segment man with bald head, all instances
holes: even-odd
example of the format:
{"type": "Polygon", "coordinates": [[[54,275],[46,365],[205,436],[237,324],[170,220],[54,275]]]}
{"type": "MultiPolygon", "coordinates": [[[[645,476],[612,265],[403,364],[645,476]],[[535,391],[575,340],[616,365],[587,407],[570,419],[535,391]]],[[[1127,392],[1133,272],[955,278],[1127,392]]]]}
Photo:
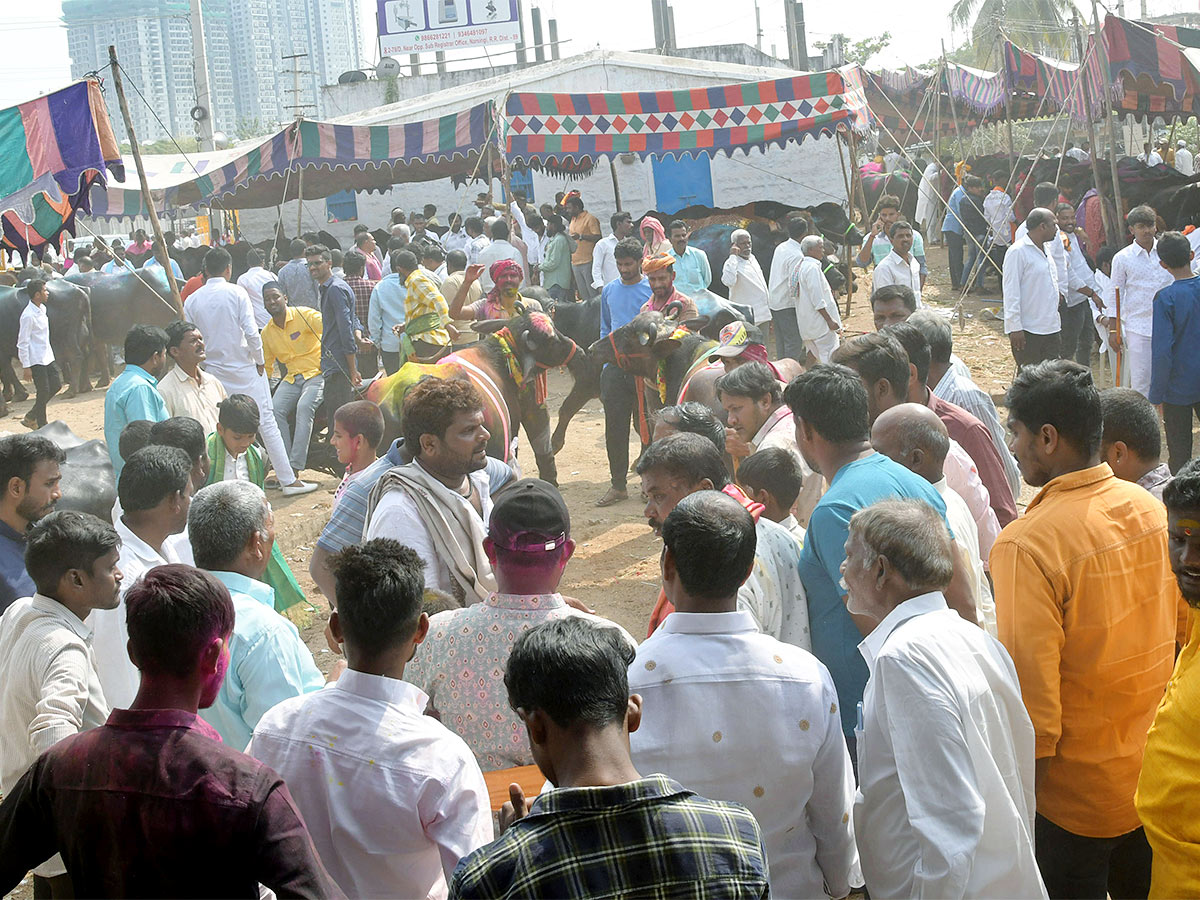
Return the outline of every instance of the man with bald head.
{"type": "Polygon", "coordinates": [[[1048,252],[1049,243],[1057,233],[1057,222],[1054,212],[1043,207],[1032,209],[1026,219],[1026,234],[1018,239],[1006,254],[1003,278],[1004,331],[1009,337],[1013,357],[1020,367],[1060,357],[1061,320],[1059,315],[1060,287],[1057,266],[1048,252]]]}
{"type": "Polygon", "coordinates": [[[953,538],[968,564],[965,573],[980,621],[994,637],[997,633],[994,603],[983,563],[990,548],[990,541],[986,549],[981,545],[980,534],[966,501],[948,485],[943,468],[950,446],[950,438],[945,425],[934,411],[925,405],[909,402],[894,406],[880,414],[872,427],[871,442],[873,448],[928,481],[946,503],[946,518],[953,532],[953,538]]]}

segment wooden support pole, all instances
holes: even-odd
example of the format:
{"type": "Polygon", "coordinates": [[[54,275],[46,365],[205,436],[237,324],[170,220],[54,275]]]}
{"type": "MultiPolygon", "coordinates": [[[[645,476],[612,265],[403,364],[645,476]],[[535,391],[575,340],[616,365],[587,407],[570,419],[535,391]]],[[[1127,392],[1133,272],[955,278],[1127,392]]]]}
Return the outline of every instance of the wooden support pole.
{"type": "Polygon", "coordinates": [[[617,170],[615,163],[615,159],[609,156],[609,162],[611,178],[614,192],[615,207],[617,212],[622,212],[622,205],[620,189],[617,170]]]}
{"type": "MultiPolygon", "coordinates": [[[[1094,183],[1100,202],[1101,217],[1105,233],[1109,242],[1116,246],[1119,239],[1119,232],[1109,214],[1108,206],[1101,191],[1100,167],[1098,155],[1099,148],[1092,119],[1092,98],[1086,75],[1087,54],[1085,54],[1079,19],[1076,15],[1072,20],[1080,66],[1077,77],[1082,78],[1081,88],[1083,93],[1086,124],[1090,149],[1089,160],[1092,171],[1094,183]]],[[[1090,248],[1094,255],[1100,248],[1090,248]]]]}
{"type": "Polygon", "coordinates": [[[960,159],[955,162],[966,161],[966,155],[953,96],[948,76],[948,62],[945,55],[944,40],[942,44],[943,66],[943,70],[946,75],[947,99],[952,115],[959,152],[960,159]]]}
{"type": "Polygon", "coordinates": [[[114,45],[110,45],[108,49],[115,90],[119,101],[119,105],[129,138],[133,157],[139,178],[142,197],[148,212],[148,217],[153,231],[156,254],[164,268],[164,273],[171,292],[171,301],[177,313],[182,316],[183,304],[179,287],[170,264],[170,258],[146,175],[138,141],[131,118],[123,86],[121,70],[114,45]]]}
{"type": "Polygon", "coordinates": [[[1013,86],[1007,83],[1007,62],[1003,50],[1003,38],[999,36],[997,40],[1001,69],[1005,73],[1004,94],[1005,122],[1010,163],[1010,170],[1015,171],[1017,164],[1012,124],[1012,109],[1011,102],[1013,86]]]}
{"type": "MultiPolygon", "coordinates": [[[[846,306],[845,315],[848,319],[850,314],[853,289],[852,261],[848,233],[843,236],[843,252],[845,256],[846,296],[846,306]]],[[[835,134],[847,198],[848,219],[853,209],[854,203],[853,192],[842,147],[840,135],[835,134]]],[[[849,149],[852,168],[855,162],[853,150],[849,149]]],[[[848,127],[847,132],[847,143],[849,143],[852,132],[848,127]]]]}
{"type": "Polygon", "coordinates": [[[1113,246],[1120,246],[1121,240],[1119,223],[1123,221],[1124,211],[1119,178],[1117,168],[1117,146],[1113,120],[1111,93],[1106,87],[1110,72],[1108,56],[1098,16],[1098,8],[1096,0],[1092,0],[1093,22],[1096,46],[1099,56],[1105,89],[1103,97],[1107,131],[1110,145],[1109,158],[1117,219],[1116,233],[1113,246]]]}

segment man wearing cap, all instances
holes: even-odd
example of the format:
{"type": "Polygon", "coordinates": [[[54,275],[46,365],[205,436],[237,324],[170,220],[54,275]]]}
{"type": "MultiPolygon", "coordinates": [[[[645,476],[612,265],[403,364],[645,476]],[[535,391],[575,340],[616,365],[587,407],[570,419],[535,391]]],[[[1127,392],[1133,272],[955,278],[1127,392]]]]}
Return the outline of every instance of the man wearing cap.
{"type": "Polygon", "coordinates": [[[752,253],[752,238],[748,231],[739,228],[732,233],[730,253],[722,269],[721,280],[727,287],[730,302],[748,307],[752,311],[755,323],[761,324],[772,321],[771,309],[768,303],[767,283],[759,263],[752,253]]]}
{"type": "Polygon", "coordinates": [[[485,772],[534,763],[524,727],[510,706],[503,679],[492,674],[504,671],[513,645],[522,633],[547,621],[577,615],[618,629],[632,647],[635,642],[622,628],[606,620],[569,607],[558,590],[563,571],[574,549],[567,506],[556,488],[544,481],[528,477],[513,484],[497,497],[484,545],[499,587],[481,602],[466,608],[441,612],[431,618],[428,634],[404,672],[404,678],[429,696],[429,710],[467,742],[485,772]]]}
{"type": "Polygon", "coordinates": [[[449,315],[452,320],[468,319],[479,321],[491,319],[510,319],[520,314],[518,303],[528,307],[531,303],[540,310],[540,304],[524,299],[520,293],[523,276],[522,268],[511,259],[501,259],[489,264],[489,273],[493,286],[483,297],[472,303],[465,303],[474,284],[482,277],[484,264],[469,265],[455,295],[449,299],[449,315]]]}
{"type": "MultiPolygon", "coordinates": [[[[784,380],[775,364],[769,360],[763,334],[755,325],[743,322],[731,322],[720,331],[718,346],[714,348],[708,358],[710,364],[720,363],[727,374],[742,365],[752,362],[762,363],[768,366],[779,381],[784,380]]],[[[680,394],[680,403],[685,398],[680,394]]]]}
{"type": "Polygon", "coordinates": [[[695,302],[691,297],[681,292],[676,288],[675,257],[667,253],[644,260],[642,266],[653,294],[641,307],[642,312],[655,311],[669,314],[667,307],[672,304],[678,304],[679,308],[674,317],[678,322],[683,323],[696,318],[698,314],[695,302]]]}
{"type": "MultiPolygon", "coordinates": [[[[637,398],[634,376],[615,365],[609,364],[604,366],[601,376],[601,399],[605,416],[605,441],[611,481],[610,489],[595,503],[601,507],[609,506],[628,498],[627,483],[629,463],[629,435],[637,398]]],[[[619,242],[613,252],[619,277],[605,285],[601,292],[601,319],[599,337],[604,339],[617,329],[629,323],[653,296],[648,279],[643,273],[643,256],[641,243],[635,239],[626,239],[619,242]]]]}
{"type": "Polygon", "coordinates": [[[1186,140],[1178,140],[1175,154],[1174,167],[1183,175],[1190,176],[1194,174],[1194,158],[1192,153],[1187,148],[1186,140]]]}

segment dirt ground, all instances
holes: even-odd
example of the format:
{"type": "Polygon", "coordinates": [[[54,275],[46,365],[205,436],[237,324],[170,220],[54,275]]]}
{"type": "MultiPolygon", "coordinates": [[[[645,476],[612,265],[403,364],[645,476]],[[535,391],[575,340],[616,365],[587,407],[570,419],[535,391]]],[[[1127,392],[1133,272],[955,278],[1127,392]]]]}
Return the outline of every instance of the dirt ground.
{"type": "MultiPolygon", "coordinates": [[[[612,618],[636,635],[643,633],[657,593],[659,543],[644,522],[636,474],[630,478],[631,499],[601,510],[593,503],[608,487],[601,404],[596,400],[589,402],[571,425],[566,447],[558,457],[560,486],[571,511],[577,551],[566,571],[564,589],[603,615],[612,618]]],[[[320,484],[320,492],[286,500],[277,490],[268,493],[275,510],[278,541],[310,602],[290,611],[324,670],[334,661],[322,635],[329,607],[308,576],[308,563],[317,538],[328,517],[336,479],[313,471],[303,476],[320,484]]],[[[999,308],[999,294],[966,300],[962,325],[955,324],[955,351],[970,365],[977,381],[1000,405],[1015,368],[998,320],[989,316],[999,308]]],[[[103,437],[103,393],[97,391],[71,400],[53,400],[49,410],[51,419],[60,418],[82,437],[103,437]]],[[[936,308],[953,307],[944,248],[930,247],[928,260],[932,270],[924,299],[936,308]]],[[[859,272],[858,284],[845,325],[847,337],[873,329],[869,307],[869,275],[859,272]]],[[[550,405],[555,409],[570,387],[569,375],[557,370],[550,375],[550,405]]],[[[29,410],[32,401],[12,405],[7,430],[19,431],[18,419],[29,410]]],[[[522,436],[520,456],[529,472],[534,472],[532,451],[522,436]]]]}
{"type": "MultiPolygon", "coordinates": [[[[562,589],[623,626],[637,638],[643,634],[657,595],[659,542],[644,521],[636,474],[630,477],[630,499],[607,508],[597,508],[593,502],[607,490],[608,476],[602,409],[599,400],[592,400],[572,422],[565,449],[558,456],[560,487],[572,515],[572,533],[578,548],[566,570],[562,589]]],[[[316,540],[328,518],[337,479],[307,470],[303,477],[320,485],[318,493],[286,499],[277,491],[267,492],[276,516],[277,540],[310,602],[293,607],[288,614],[296,622],[322,671],[328,671],[336,659],[323,637],[329,606],[308,575],[308,565],[316,540]]],[[[955,352],[969,365],[976,381],[999,405],[1016,369],[999,321],[1000,295],[994,288],[990,293],[965,300],[962,324],[954,322],[955,352]]],[[[49,408],[50,420],[61,419],[82,437],[103,437],[103,392],[95,392],[72,399],[53,401],[49,408]]],[[[944,247],[928,247],[929,278],[923,296],[927,304],[949,312],[957,298],[951,293],[944,247]]],[[[857,288],[846,317],[846,298],[840,298],[846,337],[873,330],[869,305],[870,275],[857,271],[857,288]]],[[[550,374],[550,405],[555,410],[570,388],[569,374],[556,370],[550,374]]],[[[9,419],[0,423],[0,431],[20,431],[19,419],[31,408],[32,400],[11,406],[9,419]]],[[[529,474],[536,474],[531,449],[523,435],[519,455],[529,474]]],[[[28,879],[12,896],[23,899],[32,895],[28,879]]],[[[1107,372],[1096,371],[1100,387],[1111,385],[1107,372]]],[[[1022,506],[1032,498],[1034,491],[1026,485],[1022,493],[1022,506]]],[[[631,434],[631,460],[637,456],[636,436],[631,434]]]]}

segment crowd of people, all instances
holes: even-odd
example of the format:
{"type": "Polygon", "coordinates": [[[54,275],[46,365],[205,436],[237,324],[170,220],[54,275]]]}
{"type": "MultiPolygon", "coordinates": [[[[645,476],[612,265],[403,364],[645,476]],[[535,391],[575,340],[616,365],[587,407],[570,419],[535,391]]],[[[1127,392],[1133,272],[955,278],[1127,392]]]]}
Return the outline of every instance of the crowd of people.
{"type": "MultiPolygon", "coordinates": [[[[734,230],[726,262],[716,274],[683,223],[613,216],[607,236],[576,193],[489,221],[490,198],[477,200],[479,215],[395,214],[387,249],[363,228],[346,254],[299,239],[277,273],[257,258],[236,283],[223,248],[204,254],[203,273],[185,287],[184,317],[166,329],[136,325],[126,336],[124,372],[109,387],[103,412],[118,496],[109,520],[56,507],[65,453],[40,433],[0,437],[0,892],[32,870],[36,897],[258,894],[259,885],[287,897],[1146,897],[1200,894],[1200,845],[1190,815],[1200,785],[1191,694],[1200,689],[1190,608],[1200,606],[1200,462],[1191,462],[1191,410],[1200,411],[1200,295],[1187,236],[1158,232],[1152,210],[1128,213],[1129,246],[1105,255],[1075,237],[1054,185],[1041,185],[1024,223],[966,175],[946,218],[963,226],[976,203],[1007,209],[1010,248],[1001,260],[1006,330],[1019,369],[1006,397],[1003,421],[955,352],[950,321],[921,298],[928,271],[921,231],[885,196],[857,263],[873,267],[872,332],[848,337],[823,269],[824,240],[798,215],[764,273],[746,230],[734,230]],[[599,298],[601,337],[657,312],[685,329],[716,276],[756,323],[733,322],[699,359],[717,373],[715,408],[685,397],[650,414],[635,471],[647,524],[662,541],[656,597],[644,633],[632,634],[571,596],[572,514],[555,486],[488,455],[484,397],[470,381],[424,377],[402,397],[401,435],[382,447],[384,417],[356,391],[409,360],[436,360],[461,338],[456,321],[512,318],[535,283],[555,300],[599,298]],[[278,543],[268,490],[295,497],[317,488],[302,478],[319,408],[344,474],[308,565],[331,610],[324,637],[338,660],[325,675],[285,611],[306,599],[278,543]],[[1092,376],[1093,335],[1116,348],[1132,376],[1101,392],[1092,376]],[[1158,403],[1167,426],[1168,462],[1162,462],[1158,403]]],[[[600,376],[611,486],[598,505],[615,505],[628,497],[631,428],[640,424],[635,379],[611,363],[600,376]]],[[[42,283],[29,282],[21,361],[52,397],[42,283]]]]}

